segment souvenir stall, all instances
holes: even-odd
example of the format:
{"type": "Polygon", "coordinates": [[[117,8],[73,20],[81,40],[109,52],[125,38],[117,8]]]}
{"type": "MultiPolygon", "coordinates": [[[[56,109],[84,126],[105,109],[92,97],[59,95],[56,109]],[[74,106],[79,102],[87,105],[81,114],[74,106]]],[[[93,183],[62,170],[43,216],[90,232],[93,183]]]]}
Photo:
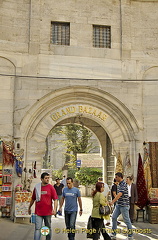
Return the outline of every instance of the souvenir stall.
{"type": "Polygon", "coordinates": [[[14,222],[16,222],[16,218],[20,217],[23,218],[29,217],[30,219],[30,215],[28,213],[28,208],[31,200],[32,194],[33,193],[26,191],[21,191],[23,190],[15,192],[15,209],[14,218],[14,222]]]}
{"type": "Polygon", "coordinates": [[[158,168],[158,142],[150,142],[148,144],[147,143],[149,151],[148,160],[147,164],[145,164],[145,172],[146,184],[149,191],[149,203],[147,207],[147,210],[148,220],[150,223],[157,224],[158,222],[158,180],[157,176],[158,168]]]}
{"type": "Polygon", "coordinates": [[[158,188],[151,188],[149,194],[149,205],[147,207],[148,219],[149,223],[156,224],[158,223],[158,188]]]}
{"type": "Polygon", "coordinates": [[[8,142],[0,140],[0,205],[1,217],[11,217],[15,222],[17,218],[30,218],[30,215],[28,213],[28,207],[31,200],[32,193],[31,193],[30,189],[33,178],[36,178],[36,162],[32,162],[32,169],[27,170],[24,166],[23,157],[24,153],[23,149],[18,148],[14,149],[14,142],[12,141],[8,142]]]}
{"type": "Polygon", "coordinates": [[[3,164],[2,154],[3,150],[2,149],[2,142],[0,139],[0,197],[2,193],[2,162],[3,164]]]}
{"type": "Polygon", "coordinates": [[[13,173],[14,158],[13,153],[13,142],[9,142],[3,143],[5,142],[0,141],[0,202],[1,216],[4,217],[10,217],[11,215],[12,196],[13,178],[12,179],[13,173]]]}
{"type": "Polygon", "coordinates": [[[21,178],[21,183],[23,184],[18,184],[15,186],[14,195],[14,207],[13,205],[14,210],[14,214],[13,218],[15,223],[17,220],[17,218],[21,218],[24,220],[28,220],[28,218],[30,222],[30,217],[31,217],[28,213],[28,209],[32,196],[32,192],[30,191],[31,185],[33,178],[36,178],[36,162],[33,162],[32,165],[32,169],[27,170],[26,168],[22,169],[20,168],[23,166],[21,161],[20,154],[16,157],[15,167],[16,165],[16,172],[18,177],[21,178]]]}

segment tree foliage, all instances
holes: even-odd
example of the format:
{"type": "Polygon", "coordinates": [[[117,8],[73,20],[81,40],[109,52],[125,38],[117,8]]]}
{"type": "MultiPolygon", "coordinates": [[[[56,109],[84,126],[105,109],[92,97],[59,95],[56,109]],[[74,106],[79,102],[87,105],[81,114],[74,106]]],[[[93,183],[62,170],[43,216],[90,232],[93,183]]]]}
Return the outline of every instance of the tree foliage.
{"type": "Polygon", "coordinates": [[[67,139],[64,142],[68,150],[68,151],[73,152],[74,156],[77,153],[88,153],[90,150],[93,144],[89,143],[89,139],[91,138],[92,134],[89,130],[84,127],[80,125],[74,124],[69,124],[65,126],[62,128],[61,133],[65,135],[67,139]]]}
{"type": "Polygon", "coordinates": [[[96,184],[98,177],[101,177],[102,175],[102,170],[98,168],[81,168],[80,170],[75,173],[75,177],[78,181],[79,179],[80,184],[85,186],[87,185],[96,184]]]}
{"type": "Polygon", "coordinates": [[[64,169],[73,168],[71,169],[76,168],[77,153],[89,153],[92,148],[92,143],[89,142],[90,139],[93,133],[83,126],[78,124],[69,124],[62,127],[60,126],[54,129],[51,133],[62,134],[66,136],[66,139],[60,141],[66,146],[66,150],[67,149],[65,153],[66,158],[65,165],[63,168],[64,169]]]}
{"type": "Polygon", "coordinates": [[[58,178],[62,179],[63,174],[62,171],[63,170],[52,170],[52,180],[56,180],[54,179],[58,178]]]}

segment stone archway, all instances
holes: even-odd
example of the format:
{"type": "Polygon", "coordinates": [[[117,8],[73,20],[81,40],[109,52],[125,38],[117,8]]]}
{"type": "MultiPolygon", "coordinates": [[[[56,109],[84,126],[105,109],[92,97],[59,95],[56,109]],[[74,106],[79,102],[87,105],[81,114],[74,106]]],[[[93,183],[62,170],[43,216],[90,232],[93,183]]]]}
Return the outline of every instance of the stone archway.
{"type": "MultiPolygon", "coordinates": [[[[100,156],[104,159],[103,164],[103,173],[104,179],[107,183],[108,178],[107,180],[107,177],[111,178],[107,174],[107,134],[105,130],[102,126],[92,119],[84,117],[81,115],[77,115],[77,116],[69,118],[67,118],[59,122],[58,121],[57,127],[59,124],[59,126],[71,123],[81,124],[83,125],[90,130],[91,130],[98,140],[100,144],[100,151],[101,149],[100,156]]],[[[111,179],[109,179],[109,182],[111,182],[111,179]]],[[[83,108],[82,109],[83,111],[83,108]]],[[[114,166],[113,167],[114,169],[114,166]]],[[[113,176],[112,177],[113,179],[113,176]]]]}
{"type": "MultiPolygon", "coordinates": [[[[40,168],[41,161],[45,151],[45,140],[50,130],[60,122],[79,117],[79,116],[85,119],[86,124],[89,124],[92,120],[96,124],[101,127],[102,131],[98,138],[102,142],[106,141],[101,139],[101,133],[106,132],[109,136],[113,147],[113,151],[116,155],[119,151],[123,152],[129,150],[133,162],[133,166],[136,166],[135,155],[136,150],[135,147],[135,141],[139,133],[139,128],[136,119],[125,105],[113,96],[106,92],[99,89],[80,86],[74,86],[60,89],[50,93],[42,98],[35,104],[31,108],[21,122],[21,126],[20,130],[21,134],[21,144],[25,151],[25,162],[28,167],[33,161],[37,160],[37,167],[40,168]]],[[[102,155],[104,156],[105,152],[104,148],[102,146],[102,155]]],[[[95,132],[95,128],[91,131],[95,132]]]]}

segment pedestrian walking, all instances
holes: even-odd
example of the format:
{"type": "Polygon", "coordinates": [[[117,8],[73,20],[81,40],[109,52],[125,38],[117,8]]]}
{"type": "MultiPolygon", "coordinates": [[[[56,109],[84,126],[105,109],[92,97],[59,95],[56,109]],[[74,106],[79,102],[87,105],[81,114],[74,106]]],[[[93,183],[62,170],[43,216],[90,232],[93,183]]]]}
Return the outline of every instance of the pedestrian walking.
{"type": "MultiPolygon", "coordinates": [[[[107,183],[103,182],[103,178],[101,177],[99,177],[98,180],[98,182],[100,182],[104,184],[104,189],[103,193],[106,198],[107,200],[110,192],[110,191],[109,187],[107,183]]],[[[110,215],[106,218],[107,224],[106,222],[106,226],[109,226],[110,224],[110,215]]]]}
{"type": "Polygon", "coordinates": [[[81,216],[83,211],[82,208],[82,202],[80,193],[79,189],[73,186],[73,180],[70,176],[66,179],[67,185],[68,186],[63,189],[62,198],[60,205],[59,211],[61,211],[64,202],[65,200],[65,209],[64,207],[65,221],[66,228],[68,231],[68,239],[70,240],[74,240],[75,238],[75,228],[76,220],[78,209],[78,203],[80,208],[79,215],[81,216]]]}
{"type": "Polygon", "coordinates": [[[128,190],[127,183],[123,180],[123,176],[121,172],[117,172],[115,175],[115,178],[118,183],[119,183],[117,187],[117,194],[110,204],[111,205],[112,205],[117,201],[114,211],[112,215],[112,236],[111,234],[112,239],[116,239],[117,225],[117,219],[120,214],[122,214],[123,219],[128,229],[128,235],[127,239],[133,239],[132,225],[130,220],[129,213],[129,203],[128,190]]]}
{"type": "MultiPolygon", "coordinates": [[[[117,183],[115,177],[113,183],[113,184],[111,188],[111,194],[112,200],[116,197],[117,193],[117,189],[118,181],[117,183]]],[[[118,225],[122,222],[117,221],[117,225],[118,225]]],[[[114,202],[114,207],[115,209],[116,202],[114,202]]]]}
{"type": "Polygon", "coordinates": [[[62,178],[61,183],[65,186],[63,187],[67,187],[66,177],[67,176],[63,175],[63,180],[62,178]]]}
{"type": "MultiPolygon", "coordinates": [[[[104,238],[104,240],[112,240],[106,231],[104,223],[104,219],[102,215],[100,215],[99,210],[100,205],[104,206],[108,205],[108,202],[106,198],[103,193],[104,191],[104,183],[100,182],[97,182],[96,185],[95,189],[92,193],[93,201],[93,205],[91,217],[92,219],[92,228],[96,230],[94,232],[93,230],[92,238],[93,236],[93,240],[98,240],[100,237],[100,232],[101,232],[104,238]]],[[[106,216],[105,217],[106,219],[106,216]]]]}
{"type": "Polygon", "coordinates": [[[136,184],[133,183],[133,178],[130,176],[129,175],[126,179],[126,182],[128,187],[128,191],[129,201],[130,207],[129,212],[131,223],[135,222],[134,221],[134,207],[138,200],[138,197],[136,184]]]}
{"type": "MultiPolygon", "coordinates": [[[[118,181],[117,183],[115,177],[113,183],[113,184],[111,188],[111,194],[112,200],[116,197],[117,193],[117,189],[118,181]]],[[[114,207],[116,204],[116,202],[114,202],[114,207]]]]}
{"type": "Polygon", "coordinates": [[[49,233],[46,237],[46,240],[51,240],[51,218],[53,214],[56,214],[57,200],[58,198],[56,192],[54,188],[50,183],[49,185],[49,173],[44,172],[44,173],[41,174],[41,182],[37,184],[36,185],[33,191],[32,198],[28,209],[28,213],[31,214],[31,208],[35,201],[35,215],[36,213],[35,221],[35,225],[34,240],[40,240],[41,236],[41,231],[43,220],[45,224],[49,229],[49,233]],[[54,200],[54,211],[52,205],[52,204],[52,200],[54,200]]]}
{"type": "MultiPolygon", "coordinates": [[[[61,202],[62,196],[62,191],[64,187],[64,186],[61,182],[60,184],[60,179],[58,178],[56,178],[56,184],[55,182],[54,187],[56,191],[58,197],[59,207],[61,202]]],[[[57,213],[60,215],[62,215],[62,211],[57,213]]],[[[55,216],[56,218],[56,215],[55,216]]]]}

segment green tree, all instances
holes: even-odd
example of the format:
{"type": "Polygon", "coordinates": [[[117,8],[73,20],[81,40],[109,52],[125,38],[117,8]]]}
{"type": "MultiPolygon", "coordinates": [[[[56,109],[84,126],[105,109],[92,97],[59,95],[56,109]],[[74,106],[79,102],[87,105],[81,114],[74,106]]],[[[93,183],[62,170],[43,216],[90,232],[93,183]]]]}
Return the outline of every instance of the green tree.
{"type": "Polygon", "coordinates": [[[62,171],[63,170],[53,170],[52,173],[52,180],[56,180],[54,179],[58,178],[62,179],[62,174],[63,176],[62,171]]]}
{"type": "Polygon", "coordinates": [[[98,168],[81,168],[80,170],[75,173],[75,177],[78,181],[79,179],[80,184],[85,185],[83,186],[94,184],[97,182],[98,177],[101,177],[102,175],[102,170],[98,168]]]}
{"type": "Polygon", "coordinates": [[[89,141],[92,135],[91,131],[90,131],[83,126],[82,125],[74,124],[69,124],[62,127],[58,127],[51,131],[54,132],[57,134],[62,134],[66,136],[66,139],[61,141],[66,147],[66,151],[65,155],[66,159],[65,164],[63,168],[63,170],[70,168],[74,169],[75,168],[76,170],[76,167],[77,153],[89,153],[92,148],[92,143],[89,143],[89,141]]]}

